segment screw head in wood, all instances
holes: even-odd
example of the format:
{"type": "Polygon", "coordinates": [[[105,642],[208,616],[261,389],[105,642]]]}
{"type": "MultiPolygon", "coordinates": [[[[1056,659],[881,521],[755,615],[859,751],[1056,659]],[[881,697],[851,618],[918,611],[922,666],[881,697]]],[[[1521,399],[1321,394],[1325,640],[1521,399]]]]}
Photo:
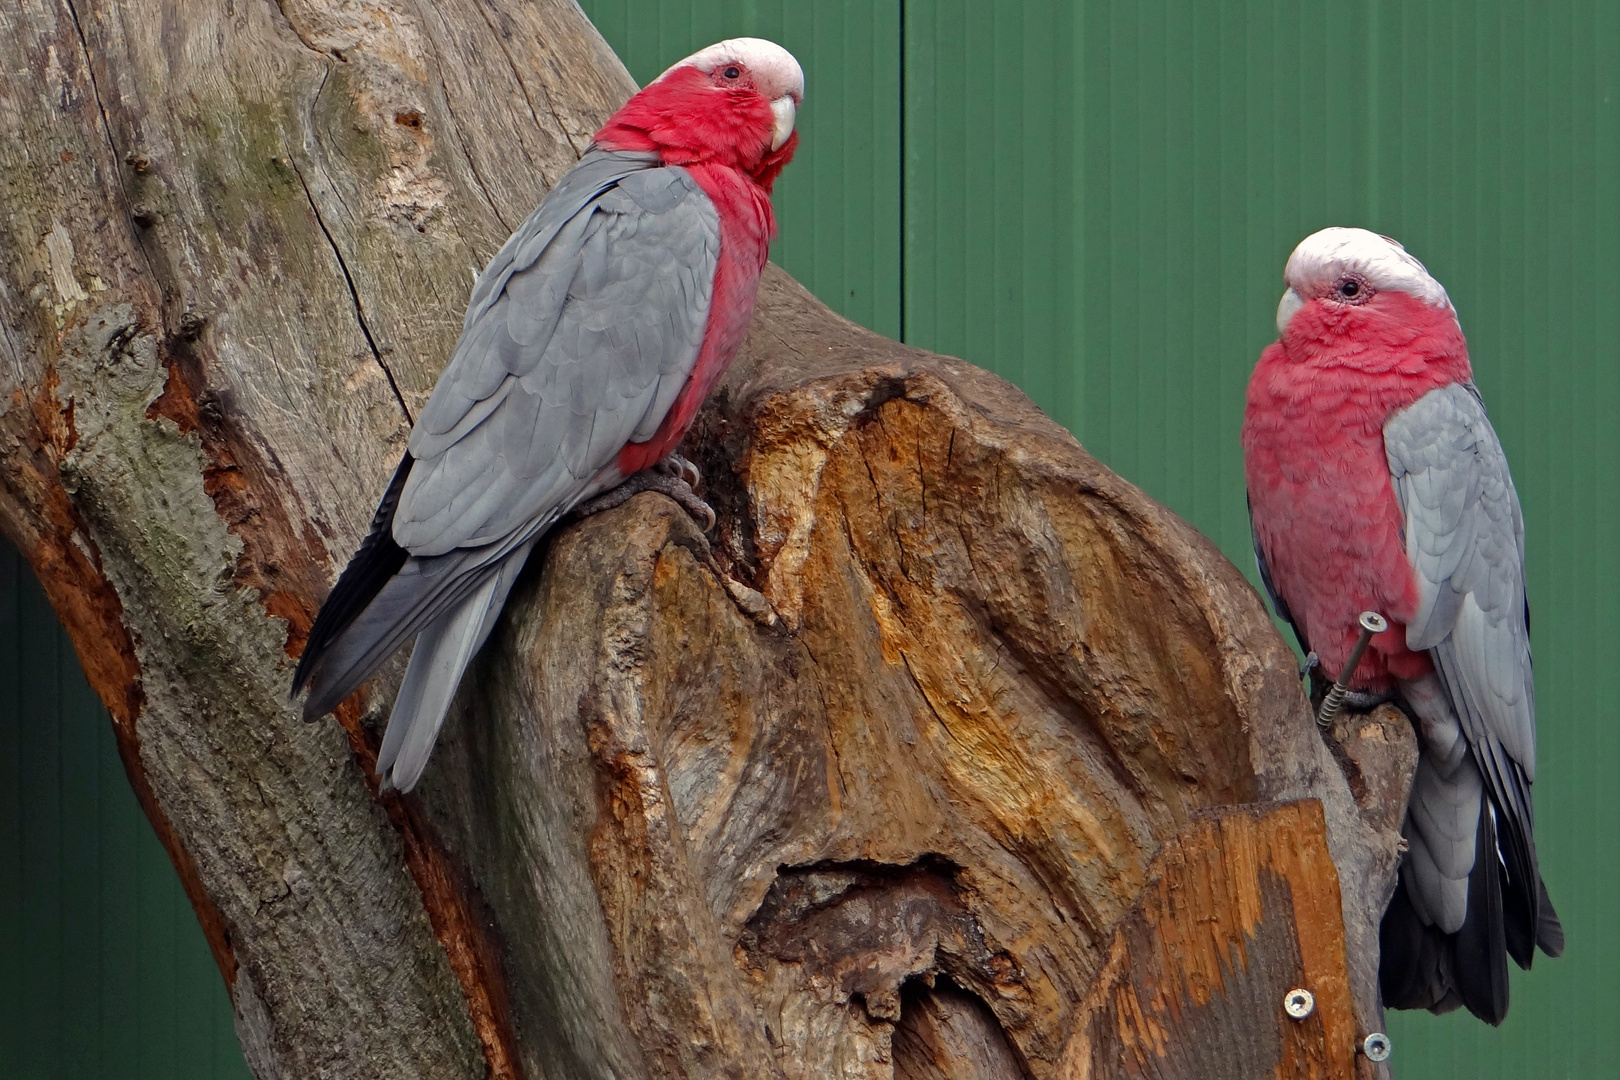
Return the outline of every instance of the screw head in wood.
{"type": "Polygon", "coordinates": [[[1293,988],[1284,997],[1284,1009],[1288,1016],[1297,1021],[1307,1018],[1314,1010],[1314,996],[1310,991],[1302,988],[1293,988]]]}
{"type": "Polygon", "coordinates": [[[1369,1060],[1376,1062],[1383,1062],[1390,1058],[1392,1051],[1392,1044],[1387,1034],[1380,1032],[1375,1032],[1366,1036],[1362,1044],[1362,1050],[1369,1060]]]}

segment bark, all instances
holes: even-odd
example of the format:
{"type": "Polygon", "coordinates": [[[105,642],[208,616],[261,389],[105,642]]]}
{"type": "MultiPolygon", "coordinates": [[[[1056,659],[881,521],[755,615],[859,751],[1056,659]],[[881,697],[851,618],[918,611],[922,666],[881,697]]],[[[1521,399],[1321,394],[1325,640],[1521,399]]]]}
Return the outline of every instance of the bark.
{"type": "Polygon", "coordinates": [[[633,86],[572,3],[198,0],[24,0],[0,13],[0,379],[0,529],[30,558],[111,714],[131,781],[180,872],[227,981],[248,1060],[259,1077],[984,1077],[1373,1075],[1354,1045],[1382,1023],[1376,997],[1376,920],[1393,885],[1397,830],[1416,749],[1399,713],[1345,719],[1325,741],[1311,724],[1289,653],[1241,576],[1196,532],[1099,465],[1014,389],[972,366],[886,341],[838,319],[778,271],[767,275],[748,348],[690,439],[721,521],[710,537],[660,495],[560,529],[536,556],[461,693],[436,759],[415,796],[380,794],[370,768],[399,663],[332,722],[300,725],[285,690],[316,606],[352,549],[455,336],[472,276],[633,86]],[[1289,1021],[1281,998],[1296,985],[1316,993],[1313,1016],[1289,1021]]]}

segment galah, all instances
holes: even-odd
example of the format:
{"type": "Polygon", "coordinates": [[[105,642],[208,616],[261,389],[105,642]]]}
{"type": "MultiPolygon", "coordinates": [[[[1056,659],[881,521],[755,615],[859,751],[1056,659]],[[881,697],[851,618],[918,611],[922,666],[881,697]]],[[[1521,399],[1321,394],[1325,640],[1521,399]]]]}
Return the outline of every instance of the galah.
{"type": "Polygon", "coordinates": [[[416,641],[380,747],[377,768],[383,786],[409,790],[420,778],[462,675],[492,629],[523,563],[539,539],[567,513],[602,508],[644,488],[663,490],[712,523],[713,514],[691,490],[697,471],[674,452],[700,407],[742,345],[775,226],[769,193],[798,144],[794,124],[804,91],[804,74],[791,53],[768,41],[741,37],[712,45],[677,63],[627,102],[596,134],[590,148],[503,246],[477,279],[458,344],[421,414],[364,541],[323,604],[294,675],[293,694],[309,686],[302,714],[310,721],[335,708],[399,648],[416,641]]]}
{"type": "Polygon", "coordinates": [[[1399,884],[1382,921],[1380,979],[1385,1005],[1445,1012],[1462,1005],[1490,1024],[1500,1024],[1509,1006],[1507,955],[1528,969],[1536,948],[1557,957],[1564,935],[1541,880],[1534,841],[1531,793],[1535,762],[1535,715],[1521,511],[1503,450],[1474,383],[1464,336],[1446,290],[1397,242],[1361,229],[1331,227],[1305,238],[1289,257],[1276,321],[1279,339],[1263,351],[1249,384],[1242,438],[1254,544],[1262,580],[1279,615],[1320,662],[1320,678],[1338,679],[1359,636],[1358,614],[1369,609],[1385,615],[1390,629],[1375,636],[1349,681],[1357,705],[1396,699],[1414,719],[1421,750],[1402,830],[1406,844],[1399,884]]]}

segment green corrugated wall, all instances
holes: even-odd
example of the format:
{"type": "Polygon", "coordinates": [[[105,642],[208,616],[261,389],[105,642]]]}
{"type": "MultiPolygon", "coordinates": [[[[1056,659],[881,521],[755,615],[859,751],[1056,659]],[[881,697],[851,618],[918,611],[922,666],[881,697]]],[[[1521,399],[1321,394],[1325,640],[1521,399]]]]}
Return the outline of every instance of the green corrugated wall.
{"type": "Polygon", "coordinates": [[[988,366],[1021,386],[1100,458],[1190,520],[1253,576],[1237,437],[1247,374],[1274,330],[1283,262],[1299,238],[1330,223],[1361,225],[1401,239],[1447,285],[1468,333],[1479,382],[1512,462],[1528,521],[1541,739],[1536,800],[1545,872],[1569,934],[1568,956],[1515,975],[1511,1016],[1495,1031],[1464,1015],[1393,1014],[1390,1023],[1401,1080],[1620,1078],[1620,482],[1620,3],[1477,0],[1327,4],[1214,0],[1061,3],[1056,0],[825,2],[586,0],[582,5],[640,82],[708,41],[745,32],[775,38],[796,53],[808,72],[802,150],[778,191],[783,240],[773,255],[835,309],[881,331],[988,366]]]}
{"type": "MultiPolygon", "coordinates": [[[[1620,1077],[1620,450],[1620,3],[1368,0],[1353,5],[1195,0],[1132,3],[686,0],[588,0],[582,5],[641,82],[704,43],[745,32],[776,38],[803,60],[809,81],[800,155],[777,189],[782,235],[774,256],[837,310],[884,333],[969,358],[1017,382],[1106,462],[1192,521],[1251,573],[1237,434],[1246,375],[1273,328],[1282,264],[1296,240],[1325,224],[1359,224],[1400,238],[1448,287],[1468,332],[1479,381],[1513,464],[1528,520],[1541,731],[1536,809],[1546,874],[1568,931],[1569,955],[1515,976],[1512,1014],[1499,1031],[1460,1015],[1395,1014],[1390,1021],[1401,1080],[1620,1077]]],[[[98,746],[96,780],[64,774],[54,783],[98,792],[100,851],[144,844],[139,885],[86,876],[108,904],[162,876],[162,855],[127,796],[101,713],[82,690],[55,737],[98,746]]],[[[170,874],[151,926],[172,925],[192,958],[155,983],[224,1008],[216,978],[170,874]],[[196,990],[180,990],[179,967],[194,972],[196,990]]],[[[62,953],[105,981],[116,956],[147,956],[126,941],[148,925],[144,898],[139,923],[102,934],[95,949],[64,931],[62,953]]],[[[31,894],[0,877],[0,969],[21,957],[22,904],[62,903],[60,891],[31,894]]],[[[43,752],[40,737],[18,744],[16,721],[0,714],[0,788],[31,800],[49,784],[11,785],[21,752],[43,752]]],[[[14,861],[28,805],[14,800],[0,818],[0,857],[14,861]]],[[[151,1075],[211,1076],[218,1041],[151,1075]]],[[[6,1020],[32,1005],[0,978],[6,1020]]],[[[64,829],[25,850],[43,866],[64,829]]],[[[41,1004],[20,1031],[55,1031],[41,1004]]],[[[109,1007],[141,997],[131,993],[103,992],[109,1007]]],[[[0,666],[0,706],[16,700],[0,666]]],[[[58,996],[68,976],[40,973],[58,996]]],[[[86,1067],[62,1075],[127,1075],[86,1067]]]]}
{"type": "Polygon", "coordinates": [[[108,715],[86,683],[71,645],[27,566],[10,546],[0,540],[0,1077],[4,1080],[244,1080],[249,1076],[234,1034],[231,1010],[222,980],[171,863],[137,804],[117,752],[108,715]]]}

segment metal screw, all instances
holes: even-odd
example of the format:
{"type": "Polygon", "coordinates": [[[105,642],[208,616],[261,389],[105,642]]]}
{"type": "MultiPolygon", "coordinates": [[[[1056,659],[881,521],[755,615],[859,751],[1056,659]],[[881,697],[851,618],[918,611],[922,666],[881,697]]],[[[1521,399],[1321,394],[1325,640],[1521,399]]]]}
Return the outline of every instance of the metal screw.
{"type": "Polygon", "coordinates": [[[1310,991],[1302,988],[1291,989],[1285,996],[1284,1009],[1288,1016],[1297,1021],[1307,1018],[1314,1010],[1314,996],[1310,991]]]}
{"type": "Polygon", "coordinates": [[[1366,1036],[1362,1043],[1361,1049],[1369,1060],[1375,1062],[1387,1061],[1390,1057],[1392,1052],[1392,1043],[1388,1036],[1381,1032],[1375,1032],[1366,1036]]]}
{"type": "Polygon", "coordinates": [[[1325,730],[1330,726],[1349,687],[1349,683],[1372,636],[1388,629],[1387,620],[1379,613],[1372,611],[1364,611],[1359,618],[1361,634],[1338,678],[1325,697],[1316,719],[1318,726],[1325,730]]]}

